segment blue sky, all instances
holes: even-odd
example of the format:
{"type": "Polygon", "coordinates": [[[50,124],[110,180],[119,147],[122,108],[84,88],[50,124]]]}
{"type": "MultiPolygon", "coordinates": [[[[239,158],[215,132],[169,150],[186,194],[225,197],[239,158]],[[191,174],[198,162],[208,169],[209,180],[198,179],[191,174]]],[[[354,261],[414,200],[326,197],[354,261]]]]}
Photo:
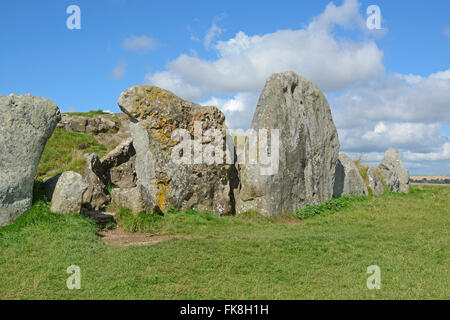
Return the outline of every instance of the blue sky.
{"type": "Polygon", "coordinates": [[[328,97],[339,132],[342,150],[354,157],[362,155],[367,162],[375,164],[387,147],[392,146],[402,151],[406,165],[412,173],[450,174],[450,150],[450,70],[450,1],[355,1],[313,1],[167,1],[123,0],[51,0],[33,1],[18,0],[0,2],[0,36],[2,43],[0,54],[0,94],[27,93],[52,98],[63,111],[86,111],[99,108],[119,112],[116,101],[122,90],[134,85],[148,83],[162,86],[185,98],[218,106],[227,115],[229,127],[248,127],[263,79],[279,68],[292,69],[316,82],[328,97]],[[370,32],[364,27],[367,7],[374,4],[380,6],[383,29],[370,32]],[[81,10],[81,30],[69,30],[66,26],[68,5],[78,5],[81,10]],[[237,70],[222,70],[229,65],[236,66],[237,70]],[[242,72],[237,79],[233,72],[242,72]]]}

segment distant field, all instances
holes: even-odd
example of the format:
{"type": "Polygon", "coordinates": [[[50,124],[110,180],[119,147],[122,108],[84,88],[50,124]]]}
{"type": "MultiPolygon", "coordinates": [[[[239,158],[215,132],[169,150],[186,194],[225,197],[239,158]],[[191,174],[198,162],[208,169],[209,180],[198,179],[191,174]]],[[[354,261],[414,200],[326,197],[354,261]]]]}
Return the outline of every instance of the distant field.
{"type": "Polygon", "coordinates": [[[450,176],[446,175],[417,175],[413,176],[410,176],[410,180],[412,184],[437,184],[450,185],[450,176]]]}
{"type": "Polygon", "coordinates": [[[356,201],[334,212],[332,206],[328,206],[331,211],[309,210],[304,213],[322,212],[305,220],[268,219],[250,215],[227,217],[192,212],[174,213],[159,218],[141,217],[128,223],[142,226],[147,223],[149,233],[139,235],[140,245],[109,245],[98,235],[99,229],[91,220],[79,215],[62,215],[49,213],[49,203],[37,202],[31,211],[6,228],[0,229],[0,298],[5,299],[274,299],[448,299],[450,284],[449,246],[450,188],[442,186],[413,186],[410,194],[388,194],[356,201]],[[67,268],[72,265],[80,266],[82,275],[81,290],[68,290],[66,286],[67,268]],[[381,268],[381,290],[370,290],[366,287],[367,267],[375,264],[381,268]]]}
{"type": "Polygon", "coordinates": [[[424,179],[430,180],[434,179],[439,180],[450,179],[450,175],[415,175],[410,177],[413,179],[419,180],[424,179]]]}

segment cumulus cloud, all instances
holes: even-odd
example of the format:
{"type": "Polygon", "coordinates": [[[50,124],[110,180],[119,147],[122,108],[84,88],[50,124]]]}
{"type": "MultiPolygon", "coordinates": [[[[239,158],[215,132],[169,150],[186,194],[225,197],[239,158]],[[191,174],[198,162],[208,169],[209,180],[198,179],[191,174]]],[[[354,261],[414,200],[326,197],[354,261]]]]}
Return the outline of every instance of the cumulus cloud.
{"type": "Polygon", "coordinates": [[[211,95],[228,94],[260,90],[268,76],[273,73],[288,70],[292,70],[301,74],[319,85],[324,91],[332,91],[344,88],[353,83],[378,76],[384,72],[382,61],[383,53],[372,40],[352,41],[339,41],[332,32],[335,26],[349,27],[362,20],[357,0],[346,0],[342,6],[328,5],[324,12],[313,20],[305,29],[291,30],[282,30],[262,35],[248,35],[241,30],[234,37],[226,41],[219,41],[213,46],[217,53],[217,59],[207,60],[185,54],[168,63],[165,71],[147,74],[146,82],[164,87],[183,97],[190,99],[203,99],[211,95]]]}
{"type": "Polygon", "coordinates": [[[147,53],[151,51],[156,50],[159,45],[157,41],[151,37],[145,36],[146,35],[140,36],[132,35],[124,40],[122,44],[125,49],[129,51],[135,52],[141,54],[147,53]]]}
{"type": "Polygon", "coordinates": [[[252,120],[254,111],[255,110],[258,98],[258,92],[242,92],[237,94],[232,98],[227,99],[221,98],[213,97],[206,101],[199,103],[205,105],[210,105],[218,107],[225,115],[228,128],[233,129],[239,129],[248,128],[252,120]]]}
{"type": "Polygon", "coordinates": [[[335,119],[337,127],[346,128],[370,124],[368,122],[389,121],[399,121],[425,123],[432,123],[437,122],[450,123],[450,69],[424,77],[413,75],[390,75],[352,87],[339,96],[330,100],[335,110],[335,119]],[[358,118],[362,121],[354,121],[358,118]]]}
{"type": "Polygon", "coordinates": [[[126,73],[127,62],[125,60],[121,60],[118,64],[113,70],[110,76],[110,79],[115,80],[120,80],[124,78],[126,73]]]}
{"type": "Polygon", "coordinates": [[[407,151],[405,153],[405,158],[409,160],[416,161],[421,161],[425,160],[432,161],[445,160],[450,161],[450,141],[445,143],[444,143],[440,149],[439,151],[427,153],[422,153],[407,151]]]}
{"type": "Polygon", "coordinates": [[[399,74],[392,74],[348,88],[341,94],[330,99],[333,115],[338,131],[341,144],[341,150],[352,154],[363,153],[367,154],[367,162],[374,165],[381,159],[385,150],[390,147],[394,147],[402,151],[406,166],[415,170],[419,169],[423,172],[439,172],[430,163],[434,161],[439,168],[445,167],[441,162],[450,161],[450,156],[448,151],[450,140],[442,131],[442,124],[450,124],[450,70],[444,70],[425,77],[412,74],[403,75],[399,74]],[[431,161],[428,165],[423,161],[431,161]]]}
{"type": "Polygon", "coordinates": [[[383,52],[369,36],[359,4],[356,0],[346,0],[339,6],[330,3],[321,14],[313,18],[305,28],[293,30],[281,30],[259,35],[249,35],[242,30],[228,40],[214,42],[221,33],[213,25],[204,40],[205,47],[215,49],[216,58],[207,60],[193,54],[183,54],[167,64],[165,70],[147,74],[145,82],[165,88],[186,99],[199,101],[204,105],[215,105],[224,112],[229,128],[246,130],[250,126],[260,91],[269,75],[276,72],[292,70],[316,83],[328,97],[341,142],[341,150],[356,158],[364,153],[364,160],[371,165],[377,165],[388,148],[393,147],[401,150],[406,166],[437,174],[436,170],[448,170],[450,140],[442,131],[442,124],[450,124],[450,70],[443,70],[427,76],[404,74],[386,73],[382,60],[383,52]],[[352,29],[357,32],[356,41],[339,37],[335,33],[336,26],[352,29]]]}
{"type": "Polygon", "coordinates": [[[376,152],[383,152],[389,148],[394,147],[401,150],[412,150],[423,153],[439,151],[445,143],[450,140],[443,134],[439,123],[428,124],[416,123],[408,123],[396,122],[392,123],[386,122],[378,122],[372,127],[367,125],[353,128],[338,128],[341,145],[341,150],[349,152],[361,152],[365,153],[376,152]]]}

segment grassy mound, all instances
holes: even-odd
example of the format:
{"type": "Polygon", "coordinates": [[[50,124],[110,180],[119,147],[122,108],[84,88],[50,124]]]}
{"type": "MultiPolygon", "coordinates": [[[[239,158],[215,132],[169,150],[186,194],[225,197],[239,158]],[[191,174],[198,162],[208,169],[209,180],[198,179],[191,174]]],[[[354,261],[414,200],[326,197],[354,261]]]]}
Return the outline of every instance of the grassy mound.
{"type": "Polygon", "coordinates": [[[110,114],[105,112],[102,110],[92,110],[88,112],[73,112],[65,113],[63,114],[74,116],[78,116],[91,117],[97,117],[95,116],[110,114]]]}
{"type": "MultiPolygon", "coordinates": [[[[250,212],[236,217],[219,217],[205,213],[171,211],[163,217],[141,215],[137,217],[147,222],[134,221],[135,226],[151,226],[148,231],[160,234],[181,233],[194,235],[188,238],[175,238],[148,246],[113,246],[103,243],[97,233],[99,228],[89,220],[79,215],[59,215],[50,213],[47,202],[37,201],[32,210],[18,219],[10,226],[0,229],[0,269],[3,276],[0,282],[0,297],[6,299],[207,299],[449,299],[448,288],[450,284],[449,247],[449,223],[450,187],[421,186],[411,188],[411,193],[406,195],[389,193],[379,197],[369,197],[362,201],[354,200],[327,204],[310,218],[294,224],[291,220],[272,220],[250,212]],[[81,290],[68,290],[66,269],[72,265],[80,266],[82,275],[81,290]],[[378,265],[381,269],[381,290],[368,290],[366,268],[371,265],[378,265]],[[335,214],[326,214],[338,208],[335,214]]],[[[130,222],[130,228],[135,228],[124,211],[121,218],[130,222]]]]}
{"type": "Polygon", "coordinates": [[[107,147],[97,142],[95,138],[89,135],[75,132],[69,132],[60,128],[56,128],[51,137],[47,142],[37,171],[37,179],[39,180],[46,177],[51,176],[67,171],[74,171],[82,174],[85,162],[83,154],[95,152],[101,157],[106,153],[107,147]]]}

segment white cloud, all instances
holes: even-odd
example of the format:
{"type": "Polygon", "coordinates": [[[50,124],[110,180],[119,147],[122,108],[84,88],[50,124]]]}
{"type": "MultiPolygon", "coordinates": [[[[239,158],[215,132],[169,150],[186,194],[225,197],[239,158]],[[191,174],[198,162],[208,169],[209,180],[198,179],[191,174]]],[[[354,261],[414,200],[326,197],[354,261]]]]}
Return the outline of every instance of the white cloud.
{"type": "Polygon", "coordinates": [[[361,83],[348,89],[341,96],[329,100],[334,109],[335,122],[338,127],[345,128],[367,125],[371,122],[388,121],[399,121],[423,123],[450,123],[450,69],[433,74],[428,77],[423,77],[415,75],[389,75],[370,82],[361,83]]]}
{"type": "Polygon", "coordinates": [[[226,31],[226,30],[218,26],[218,22],[226,16],[226,15],[227,14],[223,13],[214,18],[211,26],[207,31],[204,38],[204,44],[205,48],[209,49],[210,46],[213,41],[226,31]]]}
{"type": "Polygon", "coordinates": [[[443,71],[432,74],[430,76],[431,79],[446,80],[450,80],[450,69],[443,71]]]}
{"type": "Polygon", "coordinates": [[[405,158],[412,161],[431,161],[446,160],[450,161],[450,142],[445,142],[442,146],[439,151],[435,152],[425,153],[420,153],[408,151],[405,152],[405,158]]]}
{"type": "Polygon", "coordinates": [[[379,79],[359,84],[348,89],[341,95],[330,99],[334,118],[339,134],[342,152],[354,153],[368,153],[368,164],[374,165],[381,159],[385,150],[390,147],[394,147],[402,151],[406,166],[417,172],[427,173],[444,173],[438,170],[445,170],[445,161],[450,161],[449,152],[450,139],[442,132],[442,124],[450,124],[450,70],[444,70],[425,77],[412,74],[404,75],[388,75],[379,79]]]}
{"type": "Polygon", "coordinates": [[[211,27],[209,36],[204,38],[205,46],[213,48],[217,54],[217,58],[207,60],[193,54],[183,54],[168,63],[165,70],[146,75],[146,82],[172,91],[183,98],[199,101],[204,105],[215,105],[224,112],[229,127],[233,129],[247,129],[250,125],[260,92],[268,76],[273,73],[292,70],[313,81],[328,95],[341,144],[341,151],[356,157],[363,152],[369,165],[377,165],[388,148],[393,147],[401,150],[406,165],[410,168],[420,168],[424,172],[434,173],[448,169],[450,139],[442,133],[442,124],[450,123],[450,69],[437,72],[426,77],[413,74],[386,74],[383,62],[383,52],[369,37],[364,18],[359,11],[359,3],[355,0],[345,0],[341,6],[327,5],[323,13],[316,17],[304,29],[290,30],[280,30],[260,35],[248,35],[243,30],[228,40],[214,42],[220,32],[211,27]],[[336,26],[343,28],[352,28],[358,33],[354,41],[337,37],[334,32],[336,26]]]}
{"type": "Polygon", "coordinates": [[[260,90],[268,76],[272,73],[289,70],[295,71],[316,83],[326,92],[344,88],[350,84],[372,78],[383,74],[384,68],[382,61],[383,53],[372,40],[352,41],[340,41],[332,33],[333,27],[337,25],[347,27],[352,25],[358,27],[362,17],[358,9],[358,1],[348,0],[341,6],[328,5],[325,11],[311,22],[307,28],[296,30],[282,30],[262,35],[248,35],[241,31],[228,41],[218,41],[213,48],[217,51],[217,60],[205,60],[185,54],[168,63],[165,71],[147,74],[146,82],[166,88],[187,99],[203,99],[211,95],[230,94],[260,90]]]}
{"type": "Polygon", "coordinates": [[[113,70],[110,76],[110,79],[115,80],[120,80],[124,78],[125,77],[126,69],[127,65],[128,65],[126,61],[122,60],[118,62],[118,64],[113,70]]]}
{"type": "Polygon", "coordinates": [[[258,92],[242,92],[237,94],[231,99],[225,99],[221,98],[213,97],[206,101],[199,104],[204,105],[210,105],[218,107],[225,115],[228,128],[235,129],[247,129],[252,120],[254,111],[255,110],[258,98],[258,92]]]}
{"type": "Polygon", "coordinates": [[[146,35],[140,36],[132,35],[124,40],[122,45],[126,50],[135,52],[141,54],[147,53],[149,52],[157,49],[159,45],[157,41],[151,37],[145,36],[146,35]]]}
{"type": "Polygon", "coordinates": [[[444,32],[444,35],[450,39],[450,28],[445,28],[443,34],[444,32]]]}
{"type": "Polygon", "coordinates": [[[365,125],[360,127],[345,129],[339,128],[339,136],[342,150],[354,152],[358,151],[365,152],[383,152],[392,146],[401,150],[414,150],[417,152],[431,152],[439,150],[449,139],[442,134],[440,123],[430,124],[393,122],[395,123],[379,122],[373,127],[365,125]]]}

